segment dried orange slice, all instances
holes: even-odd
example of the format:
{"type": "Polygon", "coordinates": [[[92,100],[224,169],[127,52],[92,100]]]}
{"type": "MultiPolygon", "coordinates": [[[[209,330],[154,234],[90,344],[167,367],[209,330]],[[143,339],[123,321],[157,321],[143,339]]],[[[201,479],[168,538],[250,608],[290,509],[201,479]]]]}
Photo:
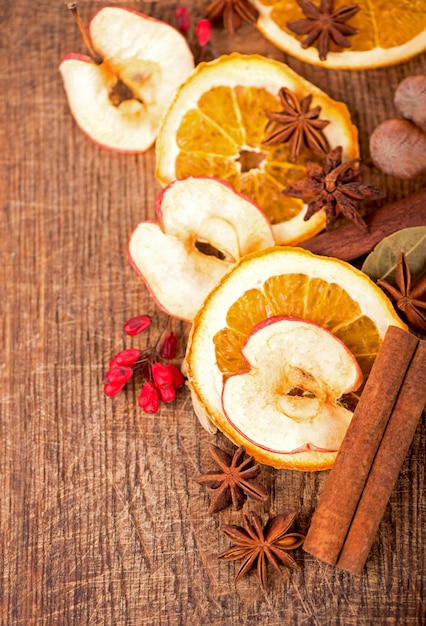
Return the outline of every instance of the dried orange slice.
{"type": "MultiPolygon", "coordinates": [[[[265,425],[262,421],[266,413],[253,406],[250,435],[235,427],[232,419],[228,419],[222,403],[223,387],[230,378],[248,369],[247,359],[244,353],[248,340],[258,328],[277,316],[292,317],[313,323],[335,336],[356,359],[365,383],[389,324],[405,328],[387,297],[365,274],[344,262],[333,258],[317,256],[299,248],[275,246],[246,256],[222,279],[209,295],[194,320],[189,338],[185,360],[185,367],[195,411],[205,427],[217,427],[237,445],[245,445],[248,452],[260,462],[279,468],[306,470],[328,469],[333,463],[338,450],[332,445],[311,446],[306,446],[297,451],[277,448],[262,444],[265,425]]],[[[321,347],[316,347],[315,358],[321,362],[321,347]]],[[[346,403],[348,409],[353,410],[354,404],[346,403]]],[[[277,363],[270,363],[269,368],[275,367],[277,363]]],[[[330,441],[334,436],[331,429],[330,441]]],[[[356,403],[356,397],[349,400],[356,403]]],[[[291,360],[287,354],[285,360],[291,360]]]]}
{"type": "MultiPolygon", "coordinates": [[[[386,0],[357,0],[359,12],[347,22],[360,32],[350,38],[351,48],[340,49],[332,43],[325,61],[320,60],[316,47],[302,48],[301,42],[304,37],[293,32],[286,26],[287,22],[306,18],[296,0],[249,0],[260,11],[256,27],[265,37],[280,49],[308,63],[336,69],[364,69],[382,67],[403,62],[421,53],[426,50],[426,5],[424,0],[400,0],[393,2],[386,0]]],[[[351,3],[346,0],[334,0],[333,11],[351,3]]],[[[313,4],[319,7],[319,0],[313,0],[313,4]]]]}
{"type": "Polygon", "coordinates": [[[268,120],[265,112],[281,110],[278,94],[281,87],[287,87],[301,98],[309,94],[313,94],[312,107],[321,106],[321,118],[331,121],[323,130],[330,146],[342,145],[345,160],[358,157],[357,128],[352,124],[346,105],[335,101],[282,63],[257,55],[243,55],[234,52],[207,63],[201,63],[179,89],[161,125],[156,144],[157,178],[164,185],[174,180],[192,176],[209,176],[227,180],[234,188],[252,198],[264,211],[272,223],[276,243],[294,245],[311,237],[325,227],[324,213],[320,212],[307,221],[303,219],[307,208],[300,199],[284,198],[282,191],[290,184],[306,175],[306,155],[301,154],[295,162],[290,162],[288,144],[266,146],[262,144],[268,120]]]}

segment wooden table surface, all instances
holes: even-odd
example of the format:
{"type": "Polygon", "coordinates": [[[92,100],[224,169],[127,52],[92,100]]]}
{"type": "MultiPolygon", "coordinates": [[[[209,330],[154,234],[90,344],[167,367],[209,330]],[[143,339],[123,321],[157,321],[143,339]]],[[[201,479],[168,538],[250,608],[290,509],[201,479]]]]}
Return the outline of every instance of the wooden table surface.
{"type": "MultiPolygon", "coordinates": [[[[426,574],[425,541],[426,515],[425,482],[426,431],[424,419],[419,425],[362,576],[355,577],[324,564],[300,550],[295,553],[300,569],[285,572],[282,580],[271,571],[269,592],[262,592],[253,573],[234,585],[235,564],[216,561],[217,555],[231,544],[218,528],[223,523],[242,523],[242,513],[228,510],[214,516],[208,515],[209,494],[192,477],[213,468],[206,448],[211,441],[230,451],[234,447],[221,435],[211,436],[197,423],[187,391],[156,415],[145,415],[137,407],[138,385],[110,400],[103,393],[103,376],[110,357],[124,347],[141,346],[148,336],[152,341],[165,321],[127,261],[127,241],[137,223],[154,215],[154,200],[160,188],[154,177],[155,150],[134,157],[101,150],[79,131],[70,114],[57,66],[64,53],[85,51],[71,16],[61,0],[2,0],[1,5],[1,198],[0,503],[0,621],[2,625],[99,625],[128,626],[215,625],[418,625],[425,622],[426,574]],[[121,330],[125,320],[142,312],[155,317],[148,335],[130,340],[121,330]]],[[[425,71],[424,57],[387,69],[360,72],[332,71],[312,67],[280,53],[247,24],[232,39],[216,28],[212,37],[217,51],[259,52],[282,60],[334,97],[346,102],[360,131],[361,151],[367,165],[365,180],[386,188],[389,201],[405,196],[422,188],[421,176],[407,183],[382,175],[369,163],[368,138],[377,123],[395,115],[392,100],[394,89],[404,77],[425,71]]],[[[327,472],[303,473],[263,468],[261,479],[272,495],[266,505],[250,502],[248,507],[263,516],[297,508],[299,531],[306,532],[327,472]]],[[[116,2],[173,22],[175,4],[168,2],[121,1],[116,2]]],[[[81,1],[80,12],[85,23],[103,2],[81,1]]],[[[188,325],[174,321],[173,328],[180,336],[179,357],[183,355],[188,325]]],[[[193,17],[202,17],[206,1],[187,2],[193,17]]]]}

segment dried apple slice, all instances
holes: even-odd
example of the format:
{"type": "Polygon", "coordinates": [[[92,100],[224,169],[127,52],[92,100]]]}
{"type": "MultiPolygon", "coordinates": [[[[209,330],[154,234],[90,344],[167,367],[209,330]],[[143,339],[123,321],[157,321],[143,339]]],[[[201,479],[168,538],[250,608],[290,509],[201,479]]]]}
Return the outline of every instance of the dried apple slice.
{"type": "Polygon", "coordinates": [[[251,200],[234,191],[229,184],[215,179],[192,177],[170,183],[158,196],[156,206],[158,221],[147,221],[138,225],[130,240],[129,255],[133,267],[140,273],[158,306],[172,316],[191,321],[203,303],[204,299],[222,276],[244,255],[273,245],[274,241],[270,224],[265,215],[251,200]]]}
{"type": "Polygon", "coordinates": [[[177,88],[192,72],[194,65],[193,56],[183,36],[170,25],[132,10],[116,7],[106,7],[97,12],[90,23],[88,45],[96,60],[84,55],[68,54],[62,60],[59,67],[72,114],[80,128],[94,141],[102,147],[122,152],[142,152],[148,149],[155,141],[161,119],[177,88]]]}
{"type": "Polygon", "coordinates": [[[256,326],[248,338],[242,352],[247,364],[247,370],[235,374],[226,380],[223,388],[222,403],[224,414],[231,428],[237,430],[242,437],[259,447],[278,454],[291,454],[308,451],[333,452],[338,450],[352,417],[352,411],[345,408],[340,399],[343,395],[356,390],[362,382],[362,373],[356,359],[343,342],[321,326],[298,318],[277,316],[268,319],[256,326]]]}

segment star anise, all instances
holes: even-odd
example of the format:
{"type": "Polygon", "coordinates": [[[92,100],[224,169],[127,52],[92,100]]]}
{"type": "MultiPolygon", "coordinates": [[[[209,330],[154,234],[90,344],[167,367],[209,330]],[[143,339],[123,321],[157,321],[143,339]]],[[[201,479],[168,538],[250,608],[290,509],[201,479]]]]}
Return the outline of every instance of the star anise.
{"type": "Polygon", "coordinates": [[[363,230],[368,231],[367,226],[351,200],[376,200],[384,198],[385,194],[380,190],[368,185],[354,182],[361,172],[361,167],[351,167],[360,159],[355,159],[342,163],[342,147],[338,146],[329,152],[325,160],[325,168],[317,163],[308,161],[306,165],[308,176],[300,181],[295,182],[283,191],[283,195],[300,198],[309,202],[307,211],[304,217],[305,222],[315,213],[324,208],[326,213],[326,228],[330,229],[340,212],[363,230]]]}
{"type": "Polygon", "coordinates": [[[257,20],[258,12],[247,0],[215,0],[209,4],[206,10],[207,18],[213,21],[223,18],[224,27],[228,34],[232,34],[239,29],[243,21],[246,21],[254,24],[257,20]]]}
{"type": "Polygon", "coordinates": [[[289,142],[290,152],[290,160],[295,161],[297,157],[305,146],[317,153],[323,154],[328,152],[328,143],[322,132],[323,128],[329,124],[328,120],[318,119],[322,107],[318,106],[310,109],[312,94],[307,95],[300,101],[295,93],[283,86],[279,92],[280,101],[283,108],[282,112],[265,112],[268,119],[279,124],[262,142],[265,146],[289,142]]]}
{"type": "Polygon", "coordinates": [[[381,288],[385,290],[396,303],[396,307],[402,311],[409,325],[414,329],[426,334],[426,271],[411,287],[411,273],[405,253],[403,251],[399,257],[395,274],[395,286],[382,279],[377,281],[381,288]]]}
{"type": "Polygon", "coordinates": [[[242,577],[256,564],[258,578],[264,589],[267,584],[267,566],[269,562],[277,571],[282,576],[281,564],[291,568],[297,568],[297,564],[287,552],[296,549],[303,543],[305,536],[299,533],[287,533],[293,523],[296,516],[296,511],[291,511],[283,515],[278,515],[270,520],[263,529],[261,518],[253,511],[249,516],[245,515],[245,528],[234,525],[225,525],[220,528],[227,537],[233,541],[235,545],[225,551],[218,556],[219,559],[230,561],[242,559],[242,561],[235,578],[236,582],[242,577]]]}
{"type": "Polygon", "coordinates": [[[266,501],[269,495],[262,485],[251,481],[261,473],[260,465],[254,463],[253,457],[248,456],[244,459],[246,449],[242,446],[237,449],[232,457],[212,443],[209,447],[209,453],[221,471],[213,471],[195,478],[196,482],[216,491],[209,507],[209,513],[213,514],[227,507],[232,504],[235,510],[241,509],[248,496],[259,501],[266,501]]]}
{"type": "Polygon", "coordinates": [[[341,7],[335,11],[333,11],[334,0],[321,0],[319,8],[308,0],[297,0],[298,4],[307,18],[291,21],[286,24],[289,29],[299,35],[307,35],[301,42],[302,48],[308,48],[316,42],[319,53],[320,60],[325,60],[330,49],[330,41],[334,42],[339,48],[347,48],[352,46],[351,42],[346,38],[359,33],[357,29],[347,24],[346,21],[355,15],[359,11],[359,6],[355,4],[341,7]]]}

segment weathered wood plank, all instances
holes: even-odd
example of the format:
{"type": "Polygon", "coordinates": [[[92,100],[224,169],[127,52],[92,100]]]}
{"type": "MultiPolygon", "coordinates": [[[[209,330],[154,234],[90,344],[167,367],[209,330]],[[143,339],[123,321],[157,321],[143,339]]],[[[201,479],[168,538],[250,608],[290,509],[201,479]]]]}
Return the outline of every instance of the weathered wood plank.
{"type": "MultiPolygon", "coordinates": [[[[110,401],[102,393],[102,376],[111,355],[122,347],[139,344],[123,338],[122,323],[142,311],[156,316],[151,335],[165,322],[127,262],[127,240],[136,223],[154,215],[154,199],[160,187],[154,178],[154,150],[135,157],[101,151],[78,130],[69,113],[57,68],[61,55],[84,50],[63,2],[17,0],[0,6],[3,57],[1,79],[2,152],[0,278],[1,300],[0,333],[0,527],[0,623],[6,625],[101,624],[139,626],[261,624],[323,625],[419,624],[424,617],[426,500],[425,479],[426,434],[424,421],[420,425],[384,517],[364,574],[357,579],[318,562],[301,551],[296,556],[301,567],[281,581],[271,574],[270,592],[265,596],[251,575],[234,587],[234,565],[216,562],[216,555],[229,545],[218,529],[221,523],[241,523],[241,514],[229,511],[213,517],[207,516],[208,494],[190,479],[211,467],[205,444],[213,440],[229,450],[233,448],[222,436],[210,437],[196,422],[187,392],[182,392],[177,403],[154,416],[144,415],[136,408],[138,386],[110,401]]],[[[368,136],[377,123],[393,115],[392,92],[402,77],[422,71],[422,58],[385,70],[362,72],[327,72],[284,56],[247,25],[231,40],[215,29],[214,44],[219,53],[235,49],[266,54],[282,59],[336,98],[346,101],[360,130],[360,142],[370,182],[388,187],[388,202],[421,189],[421,178],[405,183],[382,175],[369,165],[368,136]]],[[[307,474],[264,468],[261,479],[272,491],[267,505],[249,504],[263,516],[290,508],[300,509],[299,527],[306,530],[326,474],[307,474]]],[[[174,2],[121,2],[116,2],[172,21],[174,2]]],[[[86,21],[102,3],[82,1],[79,8],[86,21]]],[[[206,1],[189,3],[193,16],[202,14],[206,1]]],[[[189,327],[175,322],[175,330],[185,337],[189,327]]]]}

